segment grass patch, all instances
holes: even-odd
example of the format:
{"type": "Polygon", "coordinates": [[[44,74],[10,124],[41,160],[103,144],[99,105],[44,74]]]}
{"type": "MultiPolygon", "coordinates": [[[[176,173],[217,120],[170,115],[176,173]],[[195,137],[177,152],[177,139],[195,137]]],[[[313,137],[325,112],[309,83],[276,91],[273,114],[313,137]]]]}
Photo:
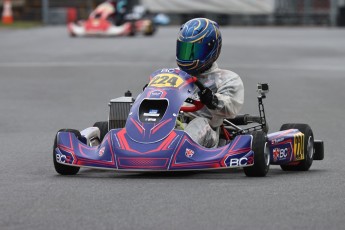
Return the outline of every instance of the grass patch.
{"type": "Polygon", "coordinates": [[[13,24],[7,25],[0,23],[0,29],[4,28],[15,29],[26,29],[38,27],[43,25],[42,24],[41,22],[29,21],[14,21],[13,24]]]}

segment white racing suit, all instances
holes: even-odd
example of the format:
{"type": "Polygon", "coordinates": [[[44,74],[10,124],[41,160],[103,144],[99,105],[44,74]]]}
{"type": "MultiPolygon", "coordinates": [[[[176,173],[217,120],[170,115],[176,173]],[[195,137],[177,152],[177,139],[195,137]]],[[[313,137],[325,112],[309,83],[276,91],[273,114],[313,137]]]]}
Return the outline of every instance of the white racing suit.
{"type": "MultiPolygon", "coordinates": [[[[243,83],[238,74],[228,70],[219,69],[217,64],[215,61],[211,68],[200,75],[196,76],[201,83],[206,87],[210,88],[218,99],[218,104],[215,110],[208,109],[205,105],[201,110],[191,113],[184,114],[192,119],[187,125],[184,130],[189,134],[192,139],[201,145],[208,148],[217,147],[219,139],[219,128],[223,123],[223,119],[228,118],[234,118],[240,110],[244,101],[244,90],[243,83]]],[[[194,94],[193,99],[198,99],[199,88],[196,88],[194,94]]]]}
{"type": "Polygon", "coordinates": [[[97,15],[101,18],[106,20],[107,19],[112,15],[115,14],[116,10],[112,3],[106,2],[104,2],[96,7],[96,9],[92,11],[89,17],[91,18],[95,18],[97,15]]]}

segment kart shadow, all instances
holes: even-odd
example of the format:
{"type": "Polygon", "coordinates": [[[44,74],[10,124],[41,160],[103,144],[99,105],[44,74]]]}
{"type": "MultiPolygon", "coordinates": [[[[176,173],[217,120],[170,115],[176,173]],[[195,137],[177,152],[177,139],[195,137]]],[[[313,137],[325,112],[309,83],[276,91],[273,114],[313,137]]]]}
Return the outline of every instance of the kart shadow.
{"type": "Polygon", "coordinates": [[[329,170],[321,169],[315,169],[311,168],[310,170],[306,171],[284,171],[281,169],[277,167],[278,168],[270,168],[270,170],[268,174],[266,175],[269,176],[276,177],[281,176],[285,176],[298,175],[302,176],[303,175],[313,176],[318,175],[323,172],[327,172],[329,170]]]}
{"type": "MultiPolygon", "coordinates": [[[[187,171],[165,172],[120,172],[108,171],[93,169],[82,169],[77,175],[72,177],[84,178],[123,179],[171,179],[192,180],[205,179],[222,180],[227,179],[234,180],[253,179],[257,180],[261,178],[255,177],[246,177],[242,169],[230,169],[216,170],[194,171],[187,171]]],[[[316,176],[323,172],[327,170],[313,169],[306,171],[284,171],[277,167],[275,168],[271,168],[267,176],[261,179],[267,179],[279,177],[289,177],[298,175],[301,176],[316,176]]]]}
{"type": "Polygon", "coordinates": [[[108,171],[93,169],[83,169],[75,176],[82,178],[102,178],[125,179],[185,179],[183,180],[190,179],[237,179],[245,177],[242,169],[232,169],[216,170],[194,171],[186,171],[164,172],[120,172],[108,171]]]}

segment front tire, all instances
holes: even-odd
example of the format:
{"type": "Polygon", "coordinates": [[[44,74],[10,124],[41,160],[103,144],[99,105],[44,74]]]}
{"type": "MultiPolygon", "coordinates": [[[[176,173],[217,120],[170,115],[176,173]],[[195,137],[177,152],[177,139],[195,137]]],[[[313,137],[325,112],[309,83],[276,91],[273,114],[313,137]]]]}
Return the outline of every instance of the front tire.
{"type": "Polygon", "coordinates": [[[254,152],[254,165],[252,166],[244,167],[244,172],[246,176],[251,177],[265,177],[269,170],[270,159],[270,155],[267,143],[267,138],[265,132],[261,131],[255,131],[251,133],[253,137],[252,144],[252,149],[254,152]]]}
{"type": "MultiPolygon", "coordinates": [[[[57,134],[56,134],[54,142],[53,151],[53,159],[54,165],[56,172],[62,175],[74,175],[78,173],[80,169],[79,167],[70,166],[58,163],[56,159],[55,149],[57,148],[57,134]]],[[[57,132],[70,132],[75,134],[77,138],[80,138],[81,136],[80,132],[78,130],[70,129],[62,129],[57,132]]]]}
{"type": "Polygon", "coordinates": [[[135,21],[131,21],[133,22],[130,22],[130,31],[128,35],[128,36],[132,37],[136,35],[136,30],[135,21]]]}
{"type": "Polygon", "coordinates": [[[314,139],[312,130],[309,125],[305,124],[297,124],[291,123],[293,124],[285,124],[281,126],[280,130],[297,129],[304,134],[304,160],[299,161],[298,160],[297,165],[288,165],[290,164],[285,165],[281,165],[282,170],[285,171],[308,171],[311,166],[313,161],[314,149],[314,139]]]}

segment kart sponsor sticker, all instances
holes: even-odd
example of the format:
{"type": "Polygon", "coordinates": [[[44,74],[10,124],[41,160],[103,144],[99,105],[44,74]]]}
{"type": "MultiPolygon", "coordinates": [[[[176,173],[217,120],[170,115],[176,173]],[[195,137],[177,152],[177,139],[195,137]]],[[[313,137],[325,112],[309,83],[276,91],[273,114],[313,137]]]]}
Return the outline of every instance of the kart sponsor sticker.
{"type": "Polygon", "coordinates": [[[235,158],[231,159],[230,161],[230,165],[229,165],[230,167],[237,166],[243,166],[247,165],[248,159],[249,158],[243,157],[239,159],[235,158]]]}
{"type": "Polygon", "coordinates": [[[183,84],[184,80],[179,76],[175,74],[169,73],[165,73],[163,74],[159,74],[154,77],[149,84],[149,86],[160,87],[178,87],[183,84]]]}
{"type": "Polygon", "coordinates": [[[252,151],[251,151],[244,156],[242,157],[239,157],[235,155],[231,155],[227,156],[225,160],[224,159],[224,164],[228,167],[243,167],[251,165],[255,164],[254,163],[254,152],[252,151]]]}
{"type": "Polygon", "coordinates": [[[271,141],[272,145],[275,145],[285,140],[284,137],[280,138],[274,139],[271,141]]]}
{"type": "Polygon", "coordinates": [[[178,73],[179,71],[179,69],[172,68],[168,69],[164,68],[166,69],[163,69],[159,72],[166,73],[176,73],[174,72],[178,73]]]}
{"type": "Polygon", "coordinates": [[[158,112],[158,110],[156,109],[150,109],[149,112],[151,114],[157,114],[158,112]]]}
{"type": "Polygon", "coordinates": [[[143,116],[155,117],[159,117],[160,114],[156,114],[144,113],[143,116]]]}
{"type": "Polygon", "coordinates": [[[294,146],[293,150],[294,152],[295,160],[303,160],[304,158],[304,134],[300,132],[294,135],[294,146]]]}
{"type": "Polygon", "coordinates": [[[157,112],[159,111],[155,109],[150,109],[148,113],[144,113],[143,115],[145,116],[154,117],[159,117],[160,115],[161,114],[157,112]]]}
{"type": "Polygon", "coordinates": [[[97,154],[101,157],[104,155],[105,147],[103,147],[99,150],[99,154],[97,154]]]}
{"type": "Polygon", "coordinates": [[[194,151],[188,148],[187,147],[185,153],[186,157],[190,158],[194,155],[194,151]]]}
{"type": "Polygon", "coordinates": [[[273,160],[274,162],[281,161],[288,159],[289,153],[289,149],[287,148],[274,148],[273,151],[273,160]]]}
{"type": "Polygon", "coordinates": [[[71,156],[67,155],[67,156],[63,154],[56,154],[56,161],[60,163],[71,163],[73,161],[71,156]]]}
{"type": "Polygon", "coordinates": [[[151,95],[150,93],[151,97],[159,97],[157,98],[162,97],[160,96],[164,93],[160,91],[153,91],[152,93],[151,91],[151,95]]]}
{"type": "Polygon", "coordinates": [[[237,167],[246,166],[248,163],[248,159],[247,157],[244,157],[240,158],[234,158],[226,159],[225,162],[228,167],[237,167]]]}
{"type": "Polygon", "coordinates": [[[56,154],[56,161],[61,163],[65,163],[67,158],[66,159],[66,155],[62,154],[56,154]]]}
{"type": "Polygon", "coordinates": [[[154,118],[145,118],[145,121],[150,122],[154,122],[158,119],[154,118]]]}

